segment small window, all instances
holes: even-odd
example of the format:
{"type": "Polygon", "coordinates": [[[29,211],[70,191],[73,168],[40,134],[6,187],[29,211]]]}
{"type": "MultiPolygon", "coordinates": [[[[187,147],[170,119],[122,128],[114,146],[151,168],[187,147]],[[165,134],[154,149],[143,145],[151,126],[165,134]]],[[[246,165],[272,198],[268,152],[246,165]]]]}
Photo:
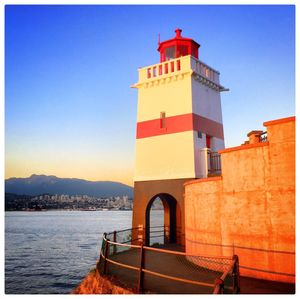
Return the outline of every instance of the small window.
{"type": "Polygon", "coordinates": [[[197,134],[198,138],[202,139],[202,132],[201,131],[197,131],[197,134]]]}
{"type": "Polygon", "coordinates": [[[161,112],[160,115],[160,128],[165,128],[166,127],[165,112],[161,112]]]}
{"type": "Polygon", "coordinates": [[[211,147],[211,136],[207,135],[206,136],[206,147],[209,148],[211,147]]]}

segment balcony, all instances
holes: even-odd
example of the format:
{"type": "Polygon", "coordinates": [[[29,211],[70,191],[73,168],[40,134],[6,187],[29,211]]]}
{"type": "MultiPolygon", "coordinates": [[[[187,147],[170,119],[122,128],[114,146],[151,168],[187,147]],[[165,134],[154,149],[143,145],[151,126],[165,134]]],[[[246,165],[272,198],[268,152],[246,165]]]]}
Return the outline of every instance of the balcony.
{"type": "Polygon", "coordinates": [[[192,74],[197,80],[211,88],[219,91],[223,91],[228,90],[219,84],[219,72],[209,66],[203,62],[189,55],[185,56],[160,63],[141,68],[139,68],[139,82],[131,87],[138,87],[141,85],[150,83],[158,80],[162,80],[176,76],[183,76],[186,74],[192,74]]]}

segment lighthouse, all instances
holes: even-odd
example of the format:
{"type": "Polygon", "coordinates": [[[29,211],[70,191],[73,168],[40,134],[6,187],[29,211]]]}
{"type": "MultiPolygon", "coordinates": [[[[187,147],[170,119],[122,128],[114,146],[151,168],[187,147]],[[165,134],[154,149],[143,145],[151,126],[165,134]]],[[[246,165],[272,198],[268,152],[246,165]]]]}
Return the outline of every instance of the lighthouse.
{"type": "Polygon", "coordinates": [[[191,38],[182,37],[182,29],[176,29],[174,38],[158,43],[158,51],[160,55],[160,63],[140,68],[138,82],[132,86],[138,90],[137,118],[136,135],[133,220],[133,228],[140,228],[136,238],[148,245],[151,240],[150,215],[151,205],[156,198],[160,198],[164,207],[165,240],[170,243],[185,244],[184,229],[185,220],[184,205],[184,183],[197,178],[205,178],[209,175],[210,165],[209,155],[224,148],[224,140],[220,93],[226,90],[220,83],[219,79],[220,73],[199,59],[199,44],[191,38]]]}

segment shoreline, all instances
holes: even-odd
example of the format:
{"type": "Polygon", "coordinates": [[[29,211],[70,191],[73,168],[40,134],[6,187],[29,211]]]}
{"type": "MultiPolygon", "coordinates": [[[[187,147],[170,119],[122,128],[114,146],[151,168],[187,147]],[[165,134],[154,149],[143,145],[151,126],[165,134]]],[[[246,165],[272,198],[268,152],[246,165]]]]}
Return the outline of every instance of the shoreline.
{"type": "Polygon", "coordinates": [[[103,212],[107,212],[112,211],[117,212],[124,211],[128,212],[132,212],[132,210],[125,210],[119,209],[121,210],[112,210],[114,209],[108,210],[98,210],[76,209],[48,209],[46,210],[6,210],[3,212],[41,212],[58,211],[73,211],[90,212],[99,212],[99,211],[103,212]]]}
{"type": "Polygon", "coordinates": [[[80,283],[72,290],[71,295],[78,294],[108,294],[119,295],[124,294],[129,295],[138,294],[135,290],[123,286],[112,278],[108,277],[101,276],[97,269],[95,268],[90,271],[80,283]]]}

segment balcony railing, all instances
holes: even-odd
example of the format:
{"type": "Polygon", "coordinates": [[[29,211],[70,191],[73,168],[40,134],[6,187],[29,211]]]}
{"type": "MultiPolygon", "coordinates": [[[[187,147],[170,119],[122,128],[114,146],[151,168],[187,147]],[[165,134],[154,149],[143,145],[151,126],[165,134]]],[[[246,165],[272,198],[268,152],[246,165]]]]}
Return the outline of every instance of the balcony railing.
{"type": "Polygon", "coordinates": [[[213,152],[209,150],[207,153],[208,157],[208,175],[214,175],[221,174],[221,155],[217,152],[213,152]]]}
{"type": "Polygon", "coordinates": [[[198,75],[208,82],[221,88],[224,88],[219,85],[219,72],[209,66],[203,62],[189,55],[188,56],[184,56],[174,59],[162,62],[163,63],[156,64],[141,68],[139,68],[139,83],[144,83],[161,78],[166,78],[170,76],[182,73],[192,72],[198,75]]]}
{"type": "Polygon", "coordinates": [[[220,176],[221,174],[222,169],[221,164],[221,155],[217,152],[215,152],[208,148],[201,148],[199,151],[199,156],[197,177],[200,178],[206,178],[212,176],[220,176]]]}
{"type": "Polygon", "coordinates": [[[267,142],[268,140],[267,136],[267,132],[263,132],[260,136],[260,142],[267,142]]]}

